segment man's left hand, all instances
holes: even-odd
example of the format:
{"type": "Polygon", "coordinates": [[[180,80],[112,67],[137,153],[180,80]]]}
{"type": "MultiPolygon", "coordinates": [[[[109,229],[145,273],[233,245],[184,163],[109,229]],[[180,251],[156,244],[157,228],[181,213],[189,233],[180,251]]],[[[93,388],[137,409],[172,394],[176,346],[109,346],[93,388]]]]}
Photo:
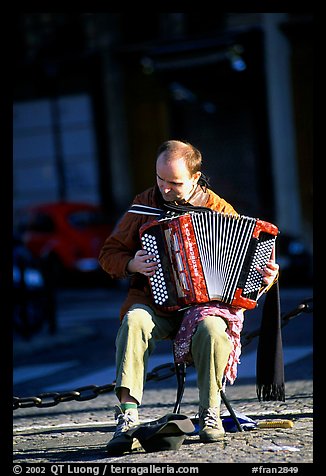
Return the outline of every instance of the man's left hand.
{"type": "Polygon", "coordinates": [[[267,265],[263,268],[257,268],[257,270],[261,273],[263,277],[263,281],[266,286],[269,286],[273,284],[277,277],[279,272],[279,266],[274,260],[270,259],[266,264],[267,265]]]}

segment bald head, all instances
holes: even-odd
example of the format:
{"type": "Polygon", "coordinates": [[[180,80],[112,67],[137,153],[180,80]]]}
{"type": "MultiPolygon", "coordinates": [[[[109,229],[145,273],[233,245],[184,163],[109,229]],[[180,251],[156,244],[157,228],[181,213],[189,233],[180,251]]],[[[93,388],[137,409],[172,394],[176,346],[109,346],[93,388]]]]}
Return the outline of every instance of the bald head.
{"type": "Polygon", "coordinates": [[[188,200],[196,188],[199,179],[201,175],[200,169],[201,165],[201,155],[199,151],[190,144],[180,141],[172,140],[163,143],[159,149],[156,164],[157,183],[164,200],[169,201],[179,201],[188,200]]]}
{"type": "Polygon", "coordinates": [[[201,152],[189,143],[177,140],[170,140],[163,143],[159,148],[157,152],[157,157],[167,162],[171,162],[179,159],[183,159],[187,168],[188,168],[190,175],[193,175],[201,170],[202,160],[201,152]]]}

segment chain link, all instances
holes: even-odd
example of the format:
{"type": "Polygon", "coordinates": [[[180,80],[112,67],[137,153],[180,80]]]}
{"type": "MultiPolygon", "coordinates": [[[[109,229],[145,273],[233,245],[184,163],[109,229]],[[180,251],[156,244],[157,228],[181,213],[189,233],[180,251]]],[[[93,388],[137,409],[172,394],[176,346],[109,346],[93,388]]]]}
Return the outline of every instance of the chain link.
{"type": "MultiPolygon", "coordinates": [[[[43,393],[30,397],[22,397],[13,396],[13,409],[33,407],[44,408],[52,407],[60,403],[74,400],[80,402],[93,399],[101,394],[113,391],[115,387],[115,381],[110,384],[106,384],[102,386],[92,385],[83,386],[71,391],[59,392],[49,392],[43,393]]],[[[175,367],[174,363],[166,363],[155,368],[147,374],[146,381],[158,381],[169,378],[175,374],[175,367]]]]}
{"type": "MultiPolygon", "coordinates": [[[[113,391],[115,387],[115,381],[110,384],[106,384],[102,386],[92,385],[83,386],[71,391],[59,392],[48,392],[29,397],[13,397],[13,409],[34,407],[45,408],[52,407],[60,403],[74,400],[80,402],[93,399],[101,394],[113,391]]],[[[152,380],[157,382],[172,377],[176,372],[175,363],[167,363],[155,367],[151,372],[147,373],[146,381],[152,380]]],[[[281,327],[284,327],[293,318],[304,312],[309,313],[313,312],[313,299],[310,298],[303,301],[294,309],[282,317],[281,327]]],[[[259,328],[249,333],[243,335],[244,340],[242,347],[248,345],[253,339],[259,335],[259,328]]]]}
{"type": "MultiPolygon", "coordinates": [[[[290,320],[302,313],[313,313],[313,298],[310,298],[303,301],[295,308],[291,311],[281,317],[281,328],[288,324],[290,320]]],[[[256,329],[249,333],[243,333],[242,336],[243,341],[242,348],[249,344],[253,339],[259,335],[261,329],[256,329]]]]}

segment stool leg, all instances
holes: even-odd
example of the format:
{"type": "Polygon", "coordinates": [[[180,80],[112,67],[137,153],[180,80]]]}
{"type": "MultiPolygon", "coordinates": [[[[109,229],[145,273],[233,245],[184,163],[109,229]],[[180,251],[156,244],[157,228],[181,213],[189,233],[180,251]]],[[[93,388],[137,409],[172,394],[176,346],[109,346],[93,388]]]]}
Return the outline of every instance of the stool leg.
{"type": "Polygon", "coordinates": [[[238,419],[236,415],[225,394],[223,390],[220,391],[220,392],[223,402],[227,408],[236,425],[237,429],[241,432],[244,431],[240,424],[238,419]]]}
{"type": "Polygon", "coordinates": [[[176,402],[174,408],[173,413],[180,413],[180,406],[181,402],[184,392],[186,376],[186,364],[184,363],[176,363],[175,365],[177,381],[178,386],[177,389],[177,393],[176,402]]]}

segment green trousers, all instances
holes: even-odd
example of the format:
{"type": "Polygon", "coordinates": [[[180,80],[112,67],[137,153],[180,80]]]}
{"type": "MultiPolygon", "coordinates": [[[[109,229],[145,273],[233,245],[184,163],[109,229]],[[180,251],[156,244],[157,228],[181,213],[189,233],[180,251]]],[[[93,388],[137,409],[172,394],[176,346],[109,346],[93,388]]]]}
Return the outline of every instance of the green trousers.
{"type": "MultiPolygon", "coordinates": [[[[149,357],[153,351],[158,340],[166,339],[170,335],[178,330],[181,322],[181,317],[175,316],[170,319],[163,318],[156,315],[150,307],[139,304],[131,307],[124,317],[116,338],[116,383],[115,390],[118,397],[120,388],[125,387],[129,389],[130,395],[136,399],[139,404],[141,404],[144,386],[146,380],[148,361],[149,357]]],[[[224,372],[232,346],[225,331],[227,326],[222,318],[214,316],[209,316],[200,322],[192,338],[191,351],[197,375],[197,382],[199,393],[199,405],[205,408],[220,406],[220,391],[224,372]]]]}

